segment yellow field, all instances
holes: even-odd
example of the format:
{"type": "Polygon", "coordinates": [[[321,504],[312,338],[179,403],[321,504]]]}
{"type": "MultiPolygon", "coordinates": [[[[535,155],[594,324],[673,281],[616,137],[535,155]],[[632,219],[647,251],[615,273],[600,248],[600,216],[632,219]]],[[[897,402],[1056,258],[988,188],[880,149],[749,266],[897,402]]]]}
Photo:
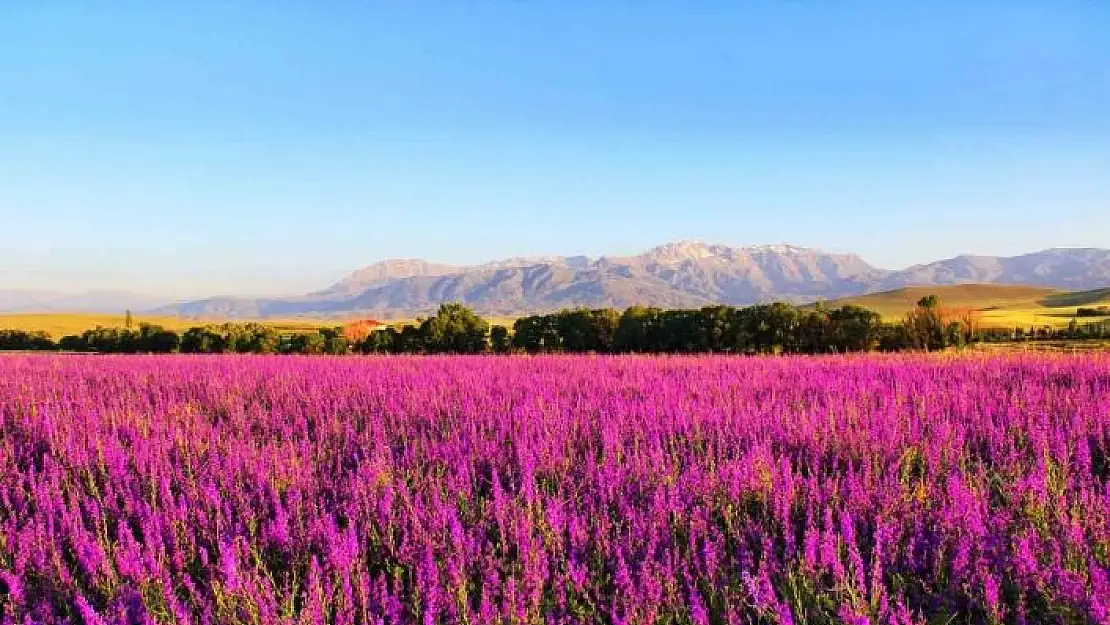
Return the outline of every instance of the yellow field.
{"type": "MultiPolygon", "coordinates": [[[[1075,316],[1077,307],[1110,305],[1110,288],[1092,291],[1070,292],[1047,288],[1015,285],[972,285],[913,287],[826,302],[827,307],[855,304],[876,311],[887,321],[900,321],[923,296],[934,294],[940,297],[942,306],[974,309],[980,312],[980,324],[984,327],[1066,327],[1075,316]]],[[[124,314],[53,313],[0,313],[0,329],[43,330],[56,339],[69,334],[77,334],[97,326],[110,327],[124,327],[124,314]]],[[[342,325],[345,321],[338,319],[284,319],[259,321],[286,334],[342,325]]],[[[181,332],[191,327],[222,321],[173,317],[136,315],[133,323],[148,322],[181,332]]],[[[513,326],[514,317],[486,317],[491,325],[513,326]]],[[[416,319],[387,319],[385,323],[398,327],[416,324],[416,319]]],[[[1080,324],[1106,320],[1110,317],[1089,317],[1077,319],[1080,324]]]]}
{"type": "Polygon", "coordinates": [[[1064,352],[1068,353],[1083,352],[1098,352],[1110,350],[1110,340],[1068,340],[1045,340],[993,343],[988,342],[975,344],[963,349],[971,349],[978,352],[993,353],[1034,352],[1064,352]]]}
{"type": "MultiPolygon", "coordinates": [[[[30,331],[45,331],[56,339],[66,335],[79,334],[86,330],[99,326],[108,327],[124,327],[125,315],[113,314],[60,313],[38,313],[20,314],[0,314],[0,329],[10,329],[30,331]]],[[[214,320],[188,319],[170,316],[166,317],[136,315],[133,320],[135,325],[144,322],[160,325],[171,330],[182,332],[191,327],[223,322],[214,320]]],[[[265,320],[259,322],[285,332],[311,331],[320,327],[342,325],[342,321],[330,320],[293,319],[295,320],[265,320]]]]}
{"type": "MultiPolygon", "coordinates": [[[[920,298],[932,294],[938,295],[944,307],[971,308],[980,312],[980,324],[984,327],[1066,327],[1075,316],[1077,307],[1110,304],[1110,288],[1093,291],[1069,292],[1049,288],[1014,285],[969,284],[965,285],[925,287],[912,287],[827,302],[829,308],[851,303],[879,312],[887,322],[900,320],[912,309],[920,298]]],[[[1080,324],[1110,319],[1110,317],[1087,317],[1077,319],[1080,324]]]]}
{"type": "MultiPolygon", "coordinates": [[[[46,331],[54,340],[66,335],[75,335],[96,327],[124,327],[126,316],[119,314],[72,313],[0,313],[0,330],[46,331]]],[[[346,323],[341,319],[271,319],[258,322],[275,328],[282,333],[305,332],[324,327],[334,327],[346,323]]],[[[183,332],[191,327],[221,323],[227,320],[181,318],[173,316],[154,316],[134,315],[133,322],[135,326],[142,322],[156,324],[177,332],[183,332]]],[[[397,328],[417,324],[415,319],[383,320],[397,328]]],[[[514,319],[506,317],[488,318],[492,325],[499,324],[511,327],[514,319]]],[[[252,320],[235,320],[240,323],[252,320]]]]}

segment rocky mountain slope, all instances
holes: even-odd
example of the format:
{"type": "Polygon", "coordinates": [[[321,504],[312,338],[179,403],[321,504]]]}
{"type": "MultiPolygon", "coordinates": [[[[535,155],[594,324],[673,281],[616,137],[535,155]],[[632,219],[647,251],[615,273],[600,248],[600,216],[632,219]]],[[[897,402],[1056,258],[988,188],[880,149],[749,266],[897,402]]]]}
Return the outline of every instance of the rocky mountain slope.
{"type": "Polygon", "coordinates": [[[669,307],[694,307],[717,303],[740,305],[777,300],[799,303],[871,293],[913,285],[976,283],[1028,284],[1078,290],[1110,286],[1110,249],[1054,249],[1013,257],[963,256],[895,271],[873,267],[858,256],[784,245],[742,247],[683,241],[658,246],[636,256],[589,258],[580,256],[507,259],[474,266],[451,266],[413,259],[383,261],[357,271],[327,289],[296,298],[278,299],[218,298],[182,303],[160,309],[156,312],[195,317],[255,318],[312,315],[336,316],[367,315],[382,317],[428,314],[445,301],[460,301],[487,315],[514,315],[578,306],[623,308],[635,304],[669,307]]]}

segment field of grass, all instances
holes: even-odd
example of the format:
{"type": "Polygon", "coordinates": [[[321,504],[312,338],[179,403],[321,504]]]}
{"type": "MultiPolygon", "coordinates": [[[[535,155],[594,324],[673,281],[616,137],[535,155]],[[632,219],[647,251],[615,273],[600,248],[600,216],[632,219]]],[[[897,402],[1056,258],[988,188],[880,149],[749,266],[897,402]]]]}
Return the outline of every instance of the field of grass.
{"type": "MultiPolygon", "coordinates": [[[[1077,307],[1110,303],[1110,288],[1091,291],[1071,292],[1048,288],[1019,285],[968,284],[949,286],[911,287],[828,302],[829,307],[851,304],[862,306],[880,313],[886,321],[896,321],[912,310],[918,300],[933,293],[941,299],[942,307],[971,308],[980,312],[980,322],[983,327],[1066,327],[1075,316],[1077,307]]],[[[1089,317],[1080,319],[1080,323],[1100,321],[1110,317],[1089,317]]]]}
{"type": "MultiPolygon", "coordinates": [[[[1071,292],[1034,286],[969,284],[952,286],[912,287],[825,302],[829,308],[851,303],[879,312],[886,321],[898,321],[911,310],[919,299],[930,294],[938,294],[944,307],[971,308],[980,312],[980,322],[983,327],[1066,327],[1075,315],[1077,307],[1110,304],[1110,288],[1089,291],[1071,292]]],[[[30,331],[41,330],[56,338],[98,327],[123,327],[124,314],[66,313],[0,313],[0,328],[30,331]]],[[[321,327],[341,325],[345,322],[340,319],[272,319],[259,321],[284,333],[310,331],[321,327]]],[[[148,322],[180,332],[192,327],[221,321],[161,316],[136,315],[133,323],[148,322]]],[[[515,317],[485,317],[490,324],[512,327],[515,317]]],[[[399,328],[417,323],[417,318],[385,320],[389,324],[399,328]]],[[[1110,317],[1088,317],[1078,320],[1082,323],[1106,320],[1110,317]]]]}
{"type": "MultiPolygon", "coordinates": [[[[45,331],[54,339],[81,333],[98,326],[107,327],[124,327],[126,317],[122,314],[76,313],[0,313],[0,330],[45,331]]],[[[334,327],[345,323],[344,319],[268,319],[257,322],[276,328],[281,333],[307,332],[323,327],[334,327]]],[[[135,315],[133,321],[135,325],[144,322],[160,325],[170,330],[182,332],[192,327],[215,323],[221,323],[226,320],[182,318],[174,316],[157,316],[135,315]]],[[[415,325],[418,321],[414,318],[385,320],[387,324],[400,328],[409,325],[415,325]]],[[[499,324],[511,327],[516,318],[504,317],[489,317],[488,321],[493,325],[499,324]]],[[[253,320],[236,320],[244,322],[253,320]]]]}
{"type": "Polygon", "coordinates": [[[134,623],[476,625],[713,625],[759,623],[779,625],[1110,624],[1110,418],[1110,353],[791,357],[271,358],[262,356],[134,357],[9,356],[0,363],[0,623],[57,625],[134,623]]]}
{"type": "Polygon", "coordinates": [[[997,343],[993,342],[977,343],[970,347],[975,351],[994,354],[1015,353],[1074,353],[1105,352],[1110,351],[1110,340],[1074,340],[1063,339],[1059,340],[1035,340],[997,343]]]}
{"type": "Polygon", "coordinates": [[[1058,293],[1049,296],[1044,299],[1045,305],[1056,307],[1078,306],[1101,305],[1110,303],[1110,288],[1083,291],[1058,293]]]}
{"type": "MultiPolygon", "coordinates": [[[[0,314],[0,329],[6,329],[30,331],[45,331],[56,339],[66,335],[79,334],[86,330],[99,326],[108,327],[123,327],[125,323],[125,316],[121,314],[59,313],[19,313],[17,314],[0,314]]],[[[160,325],[171,330],[182,332],[188,328],[220,321],[183,318],[171,316],[150,316],[136,315],[133,320],[135,325],[144,322],[160,325]]],[[[327,320],[293,319],[295,320],[267,320],[259,322],[285,332],[311,331],[320,327],[340,325],[341,321],[327,320]]]]}

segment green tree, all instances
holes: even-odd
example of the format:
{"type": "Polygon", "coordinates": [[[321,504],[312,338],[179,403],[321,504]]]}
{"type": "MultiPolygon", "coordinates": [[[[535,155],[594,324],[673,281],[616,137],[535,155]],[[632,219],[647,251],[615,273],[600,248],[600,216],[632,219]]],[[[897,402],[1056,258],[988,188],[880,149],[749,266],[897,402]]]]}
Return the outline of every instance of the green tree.
{"type": "Polygon", "coordinates": [[[391,326],[383,329],[370,331],[360,345],[360,352],[368,354],[379,354],[396,353],[399,334],[395,328],[391,326]]]}
{"type": "Polygon", "coordinates": [[[48,333],[42,331],[0,330],[0,350],[37,351],[53,350],[57,347],[48,333]]]}
{"type": "Polygon", "coordinates": [[[546,348],[544,351],[563,351],[575,353],[606,353],[614,351],[616,334],[620,319],[620,313],[612,309],[590,309],[581,308],[561,311],[553,316],[548,316],[542,321],[540,335],[546,348]],[[553,350],[551,346],[558,346],[553,350]]]}
{"type": "Polygon", "coordinates": [[[490,341],[491,349],[494,353],[501,354],[508,354],[512,348],[512,342],[510,337],[508,328],[502,325],[493,325],[490,330],[490,341]]]}
{"type": "Polygon", "coordinates": [[[699,333],[702,342],[701,350],[711,352],[728,352],[733,350],[728,338],[734,309],[729,306],[710,306],[700,309],[697,319],[700,326],[699,333]]]}
{"type": "Polygon", "coordinates": [[[564,351],[574,353],[582,353],[595,350],[597,341],[591,322],[590,311],[586,309],[577,309],[573,310],[564,310],[554,315],[554,329],[558,336],[559,351],[564,351]]]}
{"type": "Polygon", "coordinates": [[[327,346],[327,339],[319,332],[303,332],[294,334],[289,338],[288,349],[288,353],[308,355],[323,354],[327,346]]]}
{"type": "Polygon", "coordinates": [[[181,336],[180,349],[183,353],[223,353],[227,348],[227,341],[225,336],[215,330],[215,326],[199,326],[190,328],[181,336]]]}
{"type": "Polygon", "coordinates": [[[332,328],[320,328],[319,333],[324,337],[324,342],[323,353],[331,355],[347,355],[350,351],[350,343],[344,333],[343,326],[332,328]]]}
{"type": "Polygon", "coordinates": [[[907,314],[904,323],[913,342],[915,348],[930,351],[944,348],[948,343],[949,334],[940,309],[940,298],[935,295],[928,295],[919,300],[914,310],[907,314]]]}
{"type": "Polygon", "coordinates": [[[941,301],[938,295],[931,294],[922,297],[918,301],[916,306],[927,309],[939,309],[941,301]]]}
{"type": "Polygon", "coordinates": [[[267,354],[276,352],[281,342],[281,334],[274,328],[265,324],[253,323],[248,323],[241,328],[241,337],[237,351],[246,353],[267,354]]]}
{"type": "Polygon", "coordinates": [[[423,339],[425,348],[431,353],[460,354],[475,354],[487,351],[489,324],[470,309],[458,303],[445,303],[440,306],[436,315],[422,322],[420,326],[420,333],[423,339]]]}
{"type": "Polygon", "coordinates": [[[83,336],[77,335],[66,335],[61,338],[58,343],[58,347],[63,351],[72,352],[87,352],[92,350],[85,341],[83,336]]]}
{"type": "Polygon", "coordinates": [[[663,351],[670,353],[690,353],[702,351],[706,341],[703,334],[703,325],[699,310],[670,310],[660,314],[658,318],[662,342],[661,347],[663,351]]]}
{"type": "Polygon", "coordinates": [[[841,352],[860,352],[875,349],[879,340],[879,331],[881,324],[881,317],[878,313],[859,306],[851,305],[845,305],[838,309],[831,311],[828,316],[830,334],[825,341],[836,351],[841,352]]]}
{"type": "Polygon", "coordinates": [[[425,340],[420,327],[411,325],[407,325],[401,329],[397,337],[396,343],[396,353],[411,354],[422,354],[427,352],[425,340]]]}
{"type": "Polygon", "coordinates": [[[621,316],[616,330],[615,339],[616,350],[620,352],[661,352],[666,342],[663,325],[661,321],[663,312],[660,308],[637,306],[630,306],[621,316]]]}
{"type": "Polygon", "coordinates": [[[134,353],[138,351],[137,334],[129,330],[117,328],[107,328],[99,326],[93,329],[87,330],[81,335],[81,339],[88,350],[100,353],[134,353]]]}
{"type": "Polygon", "coordinates": [[[832,314],[819,302],[814,310],[806,311],[799,311],[799,316],[797,328],[797,335],[795,343],[798,352],[810,354],[817,354],[838,351],[838,346],[834,344],[835,323],[832,319],[832,314]]]}
{"type": "Polygon", "coordinates": [[[181,343],[181,337],[175,332],[167,330],[164,327],[143,322],[139,324],[135,342],[138,351],[152,353],[168,353],[176,351],[181,343]]]}
{"type": "Polygon", "coordinates": [[[915,341],[910,328],[904,323],[894,323],[892,324],[882,324],[879,328],[877,333],[878,337],[878,348],[882,351],[889,352],[902,351],[914,349],[915,341]]]}
{"type": "Polygon", "coordinates": [[[554,315],[536,315],[517,319],[514,323],[513,345],[517,348],[531,354],[542,353],[555,353],[563,351],[562,338],[560,334],[558,317],[554,315]]]}
{"type": "Polygon", "coordinates": [[[799,323],[799,315],[796,307],[783,303],[754,305],[740,310],[738,315],[743,338],[747,344],[745,351],[766,354],[796,351],[797,331],[799,323]]]}

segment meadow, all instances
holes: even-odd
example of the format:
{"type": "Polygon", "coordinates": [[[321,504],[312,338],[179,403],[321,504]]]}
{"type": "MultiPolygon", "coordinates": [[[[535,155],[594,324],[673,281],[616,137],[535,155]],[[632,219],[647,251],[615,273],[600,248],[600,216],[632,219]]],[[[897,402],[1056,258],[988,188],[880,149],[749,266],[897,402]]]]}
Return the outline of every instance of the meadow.
{"type": "MultiPolygon", "coordinates": [[[[828,305],[832,307],[848,304],[855,304],[880,313],[885,321],[897,322],[912,310],[919,299],[932,294],[937,295],[946,307],[976,310],[978,323],[985,328],[1039,328],[1047,326],[1056,329],[1066,328],[1075,317],[1079,307],[1110,305],[1110,289],[1072,292],[1043,287],[997,284],[962,284],[948,286],[908,287],[891,291],[835,300],[828,305]]],[[[1085,322],[1110,320],[1110,317],[1090,317],[1079,320],[1085,322]]]]}
{"type": "MultiPolygon", "coordinates": [[[[66,335],[78,335],[85,331],[99,327],[112,328],[125,328],[126,314],[92,313],[0,313],[0,329],[28,331],[44,331],[52,337],[56,339],[66,335]]],[[[227,320],[209,320],[185,318],[173,316],[135,315],[131,323],[136,326],[140,323],[148,323],[158,325],[172,331],[183,332],[191,327],[212,323],[222,323],[227,320]]],[[[315,331],[321,327],[339,325],[342,321],[335,321],[311,319],[275,319],[256,321],[284,333],[315,331]]]]}
{"type": "Polygon", "coordinates": [[[0,358],[0,622],[12,623],[735,624],[1110,623],[1110,354],[1020,355],[800,357],[519,357],[11,356],[0,358]]]}

